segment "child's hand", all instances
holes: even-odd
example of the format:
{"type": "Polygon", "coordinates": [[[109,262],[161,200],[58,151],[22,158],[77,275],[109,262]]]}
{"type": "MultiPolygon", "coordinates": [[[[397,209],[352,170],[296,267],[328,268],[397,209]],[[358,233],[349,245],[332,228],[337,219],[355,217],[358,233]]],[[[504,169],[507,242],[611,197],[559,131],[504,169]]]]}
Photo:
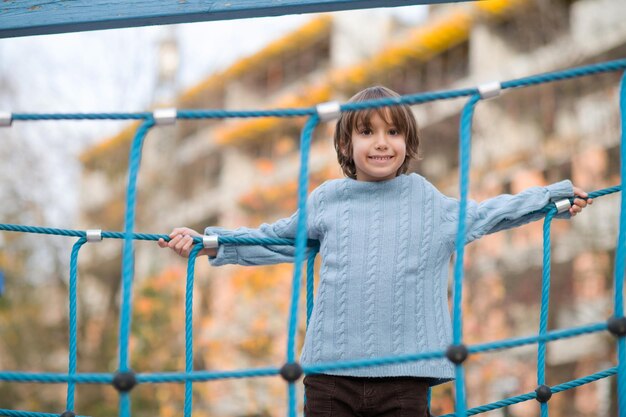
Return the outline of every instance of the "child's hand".
{"type": "Polygon", "coordinates": [[[587,199],[588,195],[586,192],[579,188],[574,186],[573,188],[575,196],[581,197],[583,198],[575,198],[572,206],[569,210],[571,217],[577,216],[576,214],[581,212],[583,208],[585,208],[589,203],[589,205],[593,204],[593,200],[590,198],[587,199]]]}
{"type": "MultiPolygon", "coordinates": [[[[194,243],[192,236],[202,237],[203,235],[192,229],[186,227],[176,228],[169,234],[170,240],[168,243],[162,237],[158,241],[159,247],[164,248],[168,247],[181,256],[185,258],[188,258],[194,243]]],[[[199,252],[197,256],[201,256],[205,255],[212,256],[217,256],[217,249],[208,249],[204,248],[199,252]]]]}

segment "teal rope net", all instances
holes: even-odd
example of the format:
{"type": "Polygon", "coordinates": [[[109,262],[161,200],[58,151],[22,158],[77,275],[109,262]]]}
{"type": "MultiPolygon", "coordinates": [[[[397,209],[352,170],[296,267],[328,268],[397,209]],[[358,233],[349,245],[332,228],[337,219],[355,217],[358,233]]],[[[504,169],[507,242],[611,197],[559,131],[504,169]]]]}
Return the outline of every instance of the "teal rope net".
{"type": "MultiPolygon", "coordinates": [[[[126,203],[125,227],[123,232],[103,231],[97,237],[101,239],[123,239],[122,283],[118,369],[116,373],[79,373],[76,366],[77,346],[77,315],[76,311],[77,263],[80,250],[90,239],[90,232],[0,223],[0,231],[45,234],[78,238],[71,250],[69,302],[69,363],[67,373],[38,373],[0,370],[0,382],[67,384],[66,410],[60,414],[0,409],[0,415],[14,417],[77,416],[74,408],[75,388],[77,384],[112,384],[119,391],[119,417],[130,417],[132,388],[139,384],[180,383],[185,385],[184,417],[192,417],[192,383],[232,378],[283,376],[288,386],[288,417],[297,416],[297,407],[295,383],[302,374],[312,374],[335,370],[409,362],[446,357],[456,364],[456,412],[445,417],[474,415],[534,399],[540,402],[541,417],[548,417],[548,400],[551,395],[617,374],[619,417],[626,417],[626,320],[623,309],[624,272],[626,259],[626,198],[621,194],[619,230],[614,271],[614,314],[606,321],[573,328],[548,331],[547,324],[551,261],[550,240],[551,221],[558,211],[553,202],[538,212],[544,213],[542,295],[539,331],[537,335],[467,346],[463,344],[461,304],[462,300],[465,223],[468,197],[472,122],[475,107],[483,98],[479,90],[474,88],[402,96],[398,99],[383,99],[339,106],[341,111],[369,109],[402,104],[410,105],[455,98],[470,97],[461,114],[460,139],[460,209],[453,282],[453,341],[447,350],[361,360],[352,360],[301,367],[296,361],[296,344],[303,265],[306,259],[307,326],[313,309],[313,264],[319,248],[318,242],[306,239],[306,202],[309,177],[308,163],[312,134],[320,120],[316,107],[254,111],[199,110],[177,112],[176,119],[182,119],[308,116],[301,138],[301,156],[298,189],[298,227],[295,239],[248,239],[219,237],[220,245],[293,245],[296,249],[285,361],[281,366],[230,371],[210,371],[194,370],[192,320],[195,265],[196,257],[203,245],[202,238],[194,238],[195,245],[188,259],[185,301],[185,372],[135,373],[129,366],[129,346],[134,270],[134,240],[156,241],[160,238],[169,239],[167,235],[134,233],[136,189],[143,140],[156,123],[153,113],[59,114],[12,114],[12,121],[63,120],[142,120],[131,145],[126,203]],[[538,344],[537,390],[467,410],[463,361],[470,355],[496,351],[532,344],[538,344]],[[545,385],[545,349],[548,342],[607,330],[617,337],[617,364],[609,369],[551,387],[545,385]]],[[[502,89],[518,88],[596,74],[626,70],[626,59],[607,62],[508,81],[500,84],[502,89]]],[[[626,123],[626,89],[624,75],[620,84],[621,138],[621,184],[589,193],[590,199],[621,191],[626,173],[626,140],[623,127],[626,123]]]]}

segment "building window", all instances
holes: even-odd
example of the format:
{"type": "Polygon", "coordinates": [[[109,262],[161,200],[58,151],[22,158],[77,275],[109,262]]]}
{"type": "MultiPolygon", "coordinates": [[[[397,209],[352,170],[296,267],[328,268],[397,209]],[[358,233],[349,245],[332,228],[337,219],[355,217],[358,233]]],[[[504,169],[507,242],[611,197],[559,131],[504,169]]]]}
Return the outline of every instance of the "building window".
{"type": "Polygon", "coordinates": [[[496,24],[492,28],[496,36],[506,40],[508,45],[519,53],[526,53],[552,42],[565,34],[569,31],[570,12],[571,4],[576,0],[536,0],[526,7],[521,8],[518,13],[503,21],[496,24]]]}

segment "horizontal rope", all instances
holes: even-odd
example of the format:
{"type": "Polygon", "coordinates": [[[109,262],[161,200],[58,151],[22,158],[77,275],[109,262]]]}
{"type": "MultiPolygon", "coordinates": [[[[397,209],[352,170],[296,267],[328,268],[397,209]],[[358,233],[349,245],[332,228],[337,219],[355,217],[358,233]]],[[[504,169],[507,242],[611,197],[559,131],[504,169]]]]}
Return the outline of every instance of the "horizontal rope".
{"type": "MultiPolygon", "coordinates": [[[[0,231],[20,232],[38,234],[42,234],[75,237],[86,237],[86,231],[21,225],[13,224],[0,224],[0,231]]],[[[220,244],[241,245],[260,245],[283,246],[294,246],[296,240],[292,239],[268,238],[244,238],[222,237],[220,236],[218,240],[220,244]]],[[[166,241],[170,240],[169,235],[161,234],[153,234],[133,233],[132,235],[134,240],[157,241],[162,238],[166,241]]],[[[102,239],[124,239],[124,233],[120,232],[102,231],[102,239]]],[[[310,248],[319,246],[319,242],[315,240],[308,240],[307,244],[310,248]]],[[[202,243],[202,237],[193,236],[194,243],[202,243]]]]}
{"type": "MultiPolygon", "coordinates": [[[[52,413],[35,412],[15,410],[0,409],[0,416],[17,417],[59,417],[61,413],[52,414],[52,413]]],[[[83,416],[78,415],[75,417],[87,417],[83,416]]]]}
{"type": "MultiPolygon", "coordinates": [[[[501,400],[467,410],[467,415],[475,415],[481,413],[495,410],[536,398],[536,392],[531,392],[501,400]]],[[[615,375],[617,372],[617,366],[603,371],[578,379],[551,387],[552,393],[557,393],[574,388],[608,377],[615,375]]],[[[452,413],[450,414],[443,415],[439,417],[456,417],[456,414],[452,413]]]]}
{"type": "MultiPolygon", "coordinates": [[[[626,58],[597,64],[506,81],[501,83],[502,89],[508,89],[535,85],[601,73],[618,71],[626,69],[626,58]]],[[[277,117],[288,117],[309,116],[317,114],[316,107],[305,107],[303,108],[293,108],[262,110],[246,110],[230,111],[217,109],[213,110],[177,110],[177,119],[213,119],[236,118],[277,117]]],[[[471,96],[479,93],[478,88],[467,88],[408,95],[395,99],[381,99],[341,105],[341,111],[347,111],[382,107],[402,104],[411,105],[446,99],[451,99],[471,96]]],[[[144,120],[152,118],[153,114],[149,112],[139,112],[135,113],[53,113],[16,113],[11,116],[14,121],[72,120],[144,120]]]]}
{"type": "MultiPolygon", "coordinates": [[[[102,238],[124,239],[123,297],[120,323],[120,371],[128,370],[128,343],[130,323],[133,261],[134,263],[132,240],[170,240],[168,235],[142,234],[134,233],[135,186],[143,138],[155,124],[154,112],[135,113],[13,114],[12,120],[30,121],[41,120],[144,120],[136,135],[131,151],[125,232],[102,232],[102,238]]],[[[304,257],[305,245],[318,247],[319,243],[306,239],[306,192],[308,180],[308,144],[318,120],[316,107],[301,108],[229,111],[225,110],[182,110],[176,112],[176,118],[183,119],[272,117],[292,117],[311,116],[303,133],[301,169],[299,187],[299,215],[296,254],[296,268],[294,274],[287,355],[288,361],[294,361],[296,321],[300,283],[300,265],[304,257]]],[[[340,105],[342,112],[397,105],[411,105],[430,101],[472,96],[462,116],[461,131],[461,218],[457,242],[457,264],[462,265],[463,255],[464,205],[467,199],[467,183],[469,168],[469,137],[471,133],[471,119],[474,107],[481,97],[477,88],[471,88],[410,95],[394,98],[340,105]]],[[[266,368],[213,372],[192,370],[191,329],[190,314],[186,314],[186,373],[137,374],[137,382],[142,383],[186,382],[185,416],[191,415],[191,381],[204,381],[227,378],[240,378],[278,375],[278,368],[266,368]]],[[[542,327],[539,335],[493,342],[468,347],[469,353],[482,353],[540,342],[540,350],[545,342],[606,330],[606,322],[575,328],[548,332],[542,327]]],[[[619,60],[512,80],[499,84],[502,89],[516,88],[563,80],[582,76],[626,69],[626,60],[619,60]]],[[[76,374],[72,366],[72,350],[70,341],[70,367],[68,374],[0,372],[0,380],[20,382],[68,383],[73,391],[73,383],[111,384],[114,377],[110,374],[76,374]]],[[[339,369],[348,369],[446,357],[444,350],[398,356],[322,364],[303,368],[307,374],[339,369]]],[[[529,393],[466,411],[465,401],[463,367],[457,366],[456,413],[461,416],[470,415],[518,402],[536,398],[536,393],[529,393]]],[[[85,238],[87,233],[83,231],[0,224],[0,230],[59,235],[85,238]]],[[[295,245],[294,239],[268,239],[220,237],[217,243],[236,245],[295,245]]],[[[456,310],[460,303],[462,268],[458,274],[455,268],[455,284],[454,319],[454,343],[460,343],[461,315],[456,310]]],[[[614,374],[610,370],[553,387],[556,393],[614,374]]],[[[127,394],[122,394],[120,400],[120,417],[130,417],[130,400],[127,394]]],[[[619,191],[621,187],[617,186],[589,193],[589,199],[619,191]]],[[[289,414],[295,417],[295,391],[290,383],[289,398],[289,414]]],[[[557,209],[553,203],[538,211],[547,214],[548,221],[557,209]]],[[[43,416],[48,414],[14,411],[10,415],[28,417],[43,416]]],[[[188,272],[188,295],[192,295],[193,283],[193,264],[188,272]]],[[[198,253],[202,237],[193,237],[198,253]]],[[[73,404],[73,394],[68,393],[68,404],[73,404]]],[[[542,417],[547,409],[542,405],[542,417]]],[[[188,301],[187,310],[192,311],[188,301]]],[[[577,197],[571,196],[570,203],[577,197]]]]}
{"type": "MultiPolygon", "coordinates": [[[[137,374],[137,381],[147,383],[183,382],[187,380],[198,381],[206,381],[224,378],[235,378],[273,376],[278,374],[278,368],[259,368],[255,369],[230,371],[196,371],[188,373],[163,373],[137,374]]],[[[1,371],[0,376],[0,381],[27,383],[61,383],[74,382],[80,384],[111,384],[113,379],[113,374],[93,373],[79,373],[73,376],[63,373],[39,373],[8,371],[1,371]]],[[[606,323],[598,323],[582,327],[552,331],[543,336],[536,336],[506,340],[483,344],[468,346],[468,352],[473,353],[479,353],[531,344],[540,341],[551,341],[578,336],[584,334],[606,330],[606,323]]],[[[346,361],[302,367],[306,374],[314,374],[330,370],[349,369],[371,366],[409,362],[441,358],[445,357],[445,350],[434,351],[391,357],[385,357],[363,360],[346,361]]]]}
{"type": "MultiPolygon", "coordinates": [[[[53,235],[73,237],[86,237],[86,231],[56,228],[23,225],[11,224],[0,224],[0,231],[5,231],[53,235]]],[[[239,245],[264,245],[287,246],[292,246],[296,243],[294,239],[246,238],[238,238],[221,236],[217,239],[220,244],[239,245]]],[[[163,234],[155,234],[133,233],[133,239],[137,240],[152,241],[157,241],[162,238],[166,241],[170,240],[169,235],[163,234]]],[[[590,198],[597,198],[617,192],[621,190],[621,186],[614,186],[602,189],[588,193],[590,198]]],[[[124,239],[124,233],[113,231],[102,231],[102,239],[124,239]]],[[[537,212],[546,212],[555,207],[554,203],[550,203],[537,212]]],[[[307,246],[312,247],[317,247],[320,243],[315,240],[308,240],[307,246]]],[[[194,243],[202,243],[202,237],[194,237],[194,243]]]]}

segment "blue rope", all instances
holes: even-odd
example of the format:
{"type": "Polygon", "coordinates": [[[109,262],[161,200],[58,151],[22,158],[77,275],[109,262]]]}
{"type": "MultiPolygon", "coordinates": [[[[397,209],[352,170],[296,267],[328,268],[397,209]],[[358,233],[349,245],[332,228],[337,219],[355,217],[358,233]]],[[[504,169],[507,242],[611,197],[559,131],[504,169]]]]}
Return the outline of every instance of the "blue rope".
{"type": "Polygon", "coordinates": [[[67,383],[71,382],[87,384],[111,384],[113,380],[113,375],[106,373],[93,373],[72,375],[60,373],[38,373],[26,372],[2,371],[0,374],[0,381],[28,383],[67,383]]]}
{"type": "MultiPolygon", "coordinates": [[[[128,185],[127,189],[124,240],[122,270],[122,300],[120,322],[119,367],[119,371],[124,372],[129,370],[128,346],[130,334],[132,303],[132,284],[134,272],[134,260],[133,233],[135,217],[136,195],[136,184],[143,140],[149,130],[154,124],[154,120],[148,120],[143,123],[137,131],[130,152],[128,185]]],[[[130,417],[127,413],[123,417],[130,417]]]]}
{"type": "Polygon", "coordinates": [[[312,134],[319,121],[318,115],[315,115],[308,119],[301,136],[301,164],[298,189],[298,215],[296,236],[294,268],[294,275],[292,285],[292,296],[289,320],[287,358],[287,362],[293,362],[295,359],[295,337],[297,329],[297,318],[302,270],[302,264],[305,258],[307,235],[307,213],[308,171],[308,163],[312,134]]]}
{"type": "MultiPolygon", "coordinates": [[[[137,383],[181,383],[187,380],[196,382],[230,378],[263,377],[278,375],[279,371],[277,368],[260,368],[254,369],[231,371],[194,371],[187,373],[164,373],[136,374],[137,383]]],[[[552,341],[580,336],[586,334],[595,333],[606,330],[607,326],[605,322],[573,328],[547,332],[543,337],[538,335],[520,338],[515,338],[482,344],[468,346],[468,351],[472,354],[489,352],[538,343],[540,341],[552,341]]],[[[60,373],[36,373],[5,371],[0,373],[0,381],[28,383],[65,383],[69,382],[95,384],[112,384],[113,374],[89,373],[77,374],[72,376],[60,373]]],[[[435,351],[370,359],[335,362],[304,367],[304,373],[309,374],[315,374],[330,371],[409,362],[442,358],[445,356],[445,351],[435,351]]]]}
{"type": "MultiPolygon", "coordinates": [[[[287,344],[287,363],[294,362],[302,266],[309,246],[307,265],[307,327],[313,306],[313,277],[315,256],[320,243],[306,239],[306,204],[308,184],[308,162],[312,133],[319,120],[315,107],[297,109],[228,111],[220,110],[184,110],[176,112],[179,119],[273,117],[289,117],[310,116],[303,130],[301,138],[301,161],[298,191],[298,225],[295,239],[250,239],[219,237],[219,244],[234,245],[292,245],[296,248],[287,344]]],[[[102,232],[103,238],[124,239],[119,350],[119,371],[129,371],[129,343],[132,306],[132,287],[134,271],[133,240],[169,240],[169,236],[134,233],[136,185],[143,142],[147,133],[155,124],[152,113],[57,114],[14,114],[11,119],[22,121],[51,120],[143,120],[133,139],[129,159],[129,171],[124,232],[102,232]]],[[[460,185],[459,224],[456,241],[456,257],[454,269],[453,322],[453,344],[462,344],[462,309],[463,261],[466,236],[466,218],[470,163],[472,118],[475,106],[481,98],[475,88],[418,94],[342,105],[341,111],[358,110],[403,104],[409,105],[438,100],[470,96],[461,116],[460,139],[460,185]]],[[[76,368],[76,315],[77,259],[79,250],[86,241],[86,233],[82,231],[4,224],[0,224],[0,230],[70,236],[80,238],[73,246],[70,264],[69,315],[69,361],[68,374],[10,372],[0,372],[0,381],[56,383],[68,383],[67,410],[73,410],[76,383],[111,384],[112,374],[78,374],[76,368]]],[[[228,378],[242,378],[278,375],[279,369],[264,368],[235,371],[210,372],[193,370],[193,289],[195,260],[202,247],[202,238],[194,238],[195,245],[190,254],[187,271],[185,314],[185,373],[136,374],[138,383],[185,382],[185,417],[190,417],[192,408],[192,382],[228,378]]],[[[571,329],[547,331],[550,271],[550,224],[556,210],[553,203],[538,211],[547,215],[544,224],[544,265],[542,281],[542,301],[539,334],[535,336],[491,342],[467,347],[470,353],[488,352],[538,342],[538,383],[545,383],[545,342],[606,330],[606,322],[571,329]]],[[[606,72],[626,69],[626,59],[614,61],[528,77],[501,83],[503,89],[516,88],[606,72]]],[[[340,362],[304,367],[307,374],[336,370],[441,358],[445,356],[443,350],[398,356],[340,362]]],[[[618,341],[618,366],[609,370],[553,387],[552,392],[558,392],[618,373],[620,417],[626,417],[626,367],[626,346],[624,338],[618,341]]],[[[623,317],[623,284],[626,250],[626,201],[623,194],[615,272],[615,317],[623,317]]],[[[534,392],[466,411],[464,368],[457,364],[456,396],[458,417],[474,414],[536,397],[534,392]]],[[[620,97],[622,126],[626,125],[626,80],[622,78],[620,97]]],[[[289,417],[296,417],[295,385],[291,382],[288,386],[289,417]]],[[[128,393],[120,393],[120,416],[130,417],[130,397],[128,393]]],[[[0,410],[0,415],[23,417],[43,417],[51,414],[0,410]]],[[[621,185],[589,193],[590,199],[622,190],[621,185]]],[[[622,161],[626,156],[625,134],[622,130],[622,161]]],[[[622,162],[622,183],[626,172],[626,163],[622,162]]],[[[541,415],[547,417],[547,406],[543,403],[541,415]]]]}
{"type": "MultiPolygon", "coordinates": [[[[76,237],[86,237],[86,231],[23,225],[0,223],[0,231],[21,232],[25,233],[55,235],[59,236],[76,237]]],[[[295,239],[255,238],[237,238],[233,237],[219,236],[218,240],[219,244],[241,246],[254,245],[277,246],[295,246],[295,239]]],[[[160,234],[133,233],[133,240],[156,241],[161,238],[168,242],[170,239],[169,235],[160,234]]],[[[621,191],[621,185],[614,186],[589,192],[589,198],[596,198],[621,191]]],[[[102,239],[124,239],[124,233],[113,231],[102,231],[102,239]]],[[[319,241],[308,239],[307,246],[319,250],[319,241]]],[[[552,203],[547,205],[542,209],[537,211],[547,214],[555,205],[552,203]]],[[[193,237],[194,243],[202,243],[202,237],[193,237]]],[[[569,198],[570,202],[573,202],[574,198],[569,198]]]]}
{"type": "MultiPolygon", "coordinates": [[[[484,413],[506,407],[510,405],[517,404],[537,398],[537,394],[533,391],[531,392],[491,403],[472,408],[466,411],[468,416],[472,416],[477,414],[484,413]]],[[[561,392],[572,388],[576,388],[582,385],[588,384],[613,375],[617,374],[617,368],[611,368],[604,371],[600,372],[562,384],[551,387],[550,390],[554,393],[561,392]]],[[[454,413],[449,414],[445,414],[439,417],[455,417],[454,413]]]]}
{"type": "MultiPolygon", "coordinates": [[[[307,198],[309,177],[308,168],[308,163],[310,151],[310,146],[313,132],[319,121],[319,117],[315,114],[308,119],[302,132],[301,139],[301,150],[300,171],[298,189],[298,213],[296,237],[294,267],[294,272],[292,284],[292,295],[289,322],[287,348],[287,363],[291,363],[295,362],[295,357],[296,345],[295,341],[298,321],[298,309],[302,276],[302,264],[304,261],[306,253],[307,231],[307,198]]],[[[296,393],[294,383],[290,381],[288,392],[288,411],[290,417],[296,417],[297,413],[297,403],[295,393],[296,393]]]]}
{"type": "MultiPolygon", "coordinates": [[[[540,314],[539,335],[542,336],[547,333],[549,308],[550,289],[551,267],[550,251],[551,247],[550,234],[552,220],[557,212],[556,208],[551,208],[545,217],[543,229],[543,266],[542,281],[541,304],[540,314]]],[[[545,365],[546,343],[541,340],[538,344],[537,377],[538,385],[545,385],[545,365]]],[[[548,417],[548,403],[540,403],[541,417],[548,417]]]]}
{"type": "MultiPolygon", "coordinates": [[[[138,130],[132,143],[129,159],[129,169],[127,194],[122,269],[122,297],[120,323],[119,350],[119,372],[129,372],[129,346],[132,305],[132,286],[134,274],[134,259],[133,232],[135,219],[136,197],[136,185],[143,141],[150,128],[154,126],[154,120],[150,118],[142,123],[138,130]]],[[[130,417],[131,413],[130,407],[131,403],[128,393],[122,392],[120,396],[120,417],[130,417]]]]}
{"type": "MultiPolygon", "coordinates": [[[[77,368],[76,361],[77,363],[77,259],[80,248],[87,242],[86,238],[80,238],[73,246],[70,261],[70,274],[69,297],[69,357],[68,374],[71,376],[76,374],[77,368]]],[[[67,393],[66,410],[70,411],[74,411],[75,389],[75,383],[70,381],[68,384],[67,393]]]]}
{"type": "MultiPolygon", "coordinates": [[[[86,237],[86,231],[30,226],[11,224],[0,224],[0,230],[7,231],[64,236],[77,237],[86,237]]],[[[219,244],[242,246],[254,245],[273,246],[295,246],[295,239],[271,238],[240,238],[220,236],[218,239],[219,244]]],[[[161,238],[167,241],[171,240],[169,235],[159,234],[132,233],[132,240],[157,241],[161,238]]],[[[102,239],[124,239],[125,234],[122,232],[102,231],[102,239]]],[[[307,239],[307,247],[319,247],[319,242],[315,240],[307,239]]],[[[193,237],[194,243],[202,243],[202,237],[193,237]]]]}
{"type": "MultiPolygon", "coordinates": [[[[616,253],[614,285],[615,286],[614,317],[624,317],[623,297],[624,285],[624,277],[626,258],[626,197],[623,192],[621,196],[619,229],[616,253]]],[[[618,358],[618,393],[619,417],[626,417],[626,341],[623,336],[617,340],[618,358]]],[[[621,78],[620,91],[621,133],[621,143],[620,147],[621,157],[621,164],[620,168],[621,178],[621,186],[624,187],[624,182],[626,178],[626,73],[621,78]]]]}
{"type": "MultiPolygon", "coordinates": [[[[614,72],[620,70],[626,70],[626,59],[622,59],[595,64],[507,81],[501,83],[501,89],[518,88],[608,72],[614,72]]],[[[312,107],[299,108],[260,110],[227,111],[218,109],[214,110],[177,110],[177,119],[212,119],[235,118],[272,117],[296,117],[317,115],[316,109],[312,107]]],[[[476,95],[479,91],[475,88],[467,88],[465,89],[449,90],[437,92],[430,92],[404,96],[396,99],[382,99],[366,101],[359,103],[350,103],[341,105],[341,110],[346,111],[391,106],[400,104],[415,105],[438,100],[451,99],[476,95]]],[[[30,113],[16,113],[11,116],[13,121],[73,120],[152,120],[152,113],[142,112],[140,113],[44,113],[40,114],[30,113]]]]}
{"type": "MultiPolygon", "coordinates": [[[[466,239],[466,218],[469,183],[469,173],[471,150],[470,144],[471,140],[472,119],[475,106],[480,99],[480,95],[473,95],[463,109],[461,117],[459,153],[460,157],[459,181],[460,185],[459,222],[456,239],[456,256],[454,268],[453,315],[453,345],[462,345],[462,295],[464,250],[466,239]]],[[[464,368],[462,364],[455,365],[456,411],[461,416],[465,416],[466,410],[466,402],[464,368]]]]}
{"type": "Polygon", "coordinates": [[[236,379],[260,377],[271,377],[279,375],[279,368],[257,368],[252,369],[229,371],[194,371],[188,374],[180,373],[163,373],[137,374],[137,381],[140,383],[169,383],[189,381],[198,382],[202,382],[225,379],[236,379]]]}
{"type": "MultiPolygon", "coordinates": [[[[536,398],[536,392],[530,392],[521,395],[497,401],[492,403],[469,409],[466,415],[474,415],[502,408],[508,406],[531,400],[536,398]]],[[[614,367],[607,370],[603,371],[565,383],[551,387],[551,390],[554,394],[560,392],[590,383],[616,374],[618,368],[614,367]]],[[[454,417],[455,413],[451,413],[440,416],[441,417],[454,417]]]]}
{"type": "Polygon", "coordinates": [[[595,333],[606,330],[607,326],[606,322],[599,323],[566,329],[550,331],[543,336],[539,335],[530,337],[512,338],[500,341],[470,346],[468,348],[469,353],[482,353],[501,350],[541,342],[553,341],[566,338],[570,338],[586,334],[595,333]]]}
{"type": "MultiPolygon", "coordinates": [[[[192,249],[189,255],[187,266],[186,293],[185,298],[185,373],[193,372],[193,294],[195,270],[195,263],[197,255],[203,248],[203,243],[197,243],[192,249]]],[[[185,380],[185,387],[184,417],[191,417],[193,396],[191,380],[185,380]]]]}
{"type": "MultiPolygon", "coordinates": [[[[0,416],[17,417],[59,417],[59,414],[46,413],[38,412],[34,412],[14,410],[0,409],[0,416]]],[[[85,416],[77,416],[75,417],[87,417],[85,416]]]]}

